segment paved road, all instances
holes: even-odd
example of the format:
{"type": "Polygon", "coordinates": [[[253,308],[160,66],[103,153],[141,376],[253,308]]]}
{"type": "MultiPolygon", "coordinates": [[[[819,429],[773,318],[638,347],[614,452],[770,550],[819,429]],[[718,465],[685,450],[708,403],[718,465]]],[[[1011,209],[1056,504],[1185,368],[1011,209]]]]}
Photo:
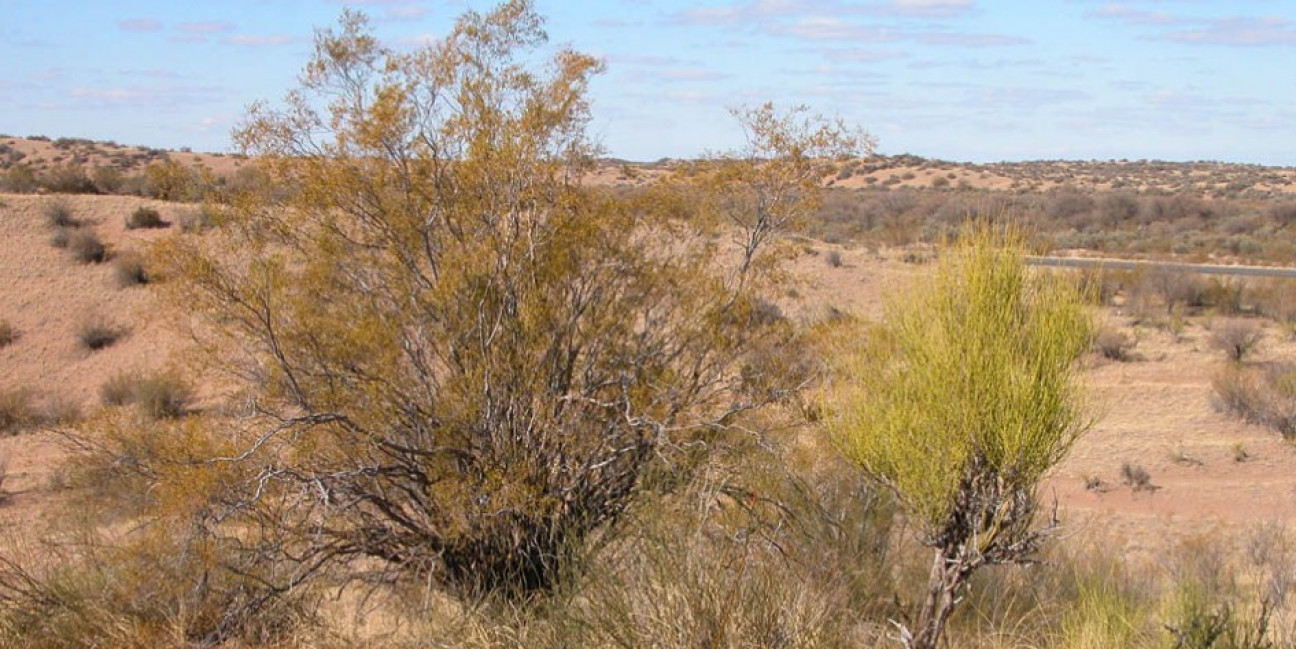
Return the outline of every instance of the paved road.
{"type": "Polygon", "coordinates": [[[1138,268],[1161,269],[1202,274],[1216,275],[1291,278],[1296,278],[1296,268],[1222,265],[1218,265],[1112,259],[1049,257],[1027,256],[1027,263],[1032,265],[1056,267],[1131,270],[1138,268]]]}

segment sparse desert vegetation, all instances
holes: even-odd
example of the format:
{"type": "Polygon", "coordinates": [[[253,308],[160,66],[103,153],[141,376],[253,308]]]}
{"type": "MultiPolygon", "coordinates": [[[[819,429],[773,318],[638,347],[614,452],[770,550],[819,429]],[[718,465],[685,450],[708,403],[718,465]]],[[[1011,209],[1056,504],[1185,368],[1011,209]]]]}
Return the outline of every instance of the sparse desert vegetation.
{"type": "Polygon", "coordinates": [[[96,314],[84,317],[78,323],[76,329],[76,338],[85,349],[91,351],[97,351],[113,345],[126,333],[124,328],[101,315],[96,314]]]}
{"type": "Polygon", "coordinates": [[[125,228],[130,229],[159,228],[169,227],[169,223],[163,220],[159,211],[151,207],[139,207],[132,212],[126,219],[125,228]]]}
{"type": "Polygon", "coordinates": [[[760,106],[737,113],[751,148],[692,162],[593,161],[584,88],[600,64],[573,52],[531,69],[543,40],[529,4],[516,2],[492,14],[466,16],[437,58],[413,59],[378,50],[355,13],[321,35],[307,90],[346,95],[348,102],[300,104],[318,115],[254,112],[241,135],[249,154],[219,175],[187,154],[72,140],[0,138],[0,234],[14,254],[0,258],[0,433],[0,646],[228,647],[1282,647],[1296,642],[1296,540],[1283,521],[1296,517],[1295,279],[1212,275],[1156,264],[1082,271],[1027,266],[1028,252],[1287,265],[1293,260],[1291,170],[1211,163],[1065,162],[965,165],[908,156],[868,156],[871,139],[805,113],[760,106]],[[344,125],[340,145],[316,156],[294,129],[314,122],[344,125]],[[434,120],[397,119],[399,105],[434,120]]]}

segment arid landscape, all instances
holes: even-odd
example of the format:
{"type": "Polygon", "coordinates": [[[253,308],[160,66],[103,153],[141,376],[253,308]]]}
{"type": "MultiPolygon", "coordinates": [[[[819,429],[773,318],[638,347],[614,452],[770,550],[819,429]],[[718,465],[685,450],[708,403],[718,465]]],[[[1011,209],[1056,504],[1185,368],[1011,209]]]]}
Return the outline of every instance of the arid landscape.
{"type": "MultiPolygon", "coordinates": [[[[1221,408],[1212,383],[1229,362],[1211,337],[1224,322],[1243,318],[1263,332],[1257,347],[1244,362],[1258,366],[1284,362],[1296,352],[1286,280],[1219,280],[1243,294],[1234,304],[1166,304],[1153,278],[1110,272],[1110,293],[1098,316],[1121,339],[1119,359],[1096,349],[1083,359],[1083,381],[1096,423],[1039,489],[1042,500],[1056,504],[1061,525],[1058,546],[1067,551],[1117,552],[1129,565],[1156,568],[1173,548],[1210,538],[1230,552],[1241,552],[1258,534],[1281,531],[1296,512],[1296,448],[1268,426],[1244,422],[1221,408]],[[1129,467],[1144,471],[1142,482],[1130,481],[1129,467]]],[[[129,195],[63,194],[39,187],[33,192],[0,195],[0,237],[7,250],[0,258],[0,318],[15,334],[0,351],[0,389],[10,422],[0,447],[6,469],[0,520],[13,538],[57,527],[64,518],[65,460],[76,451],[60,431],[104,408],[105,386],[114,378],[182,367],[191,342],[153,284],[122,280],[120,260],[148,254],[153,243],[202,218],[202,204],[129,195]],[[73,252],[50,244],[58,230],[49,213],[65,208],[78,231],[94,232],[108,250],[104,263],[80,263],[73,252]],[[103,349],[89,350],[77,333],[90,321],[105,323],[121,336],[103,349]],[[163,227],[128,229],[127,217],[142,207],[160,213],[163,227]]],[[[1046,202],[1063,192],[1099,203],[1113,192],[1104,177],[1117,167],[1137,200],[1151,201],[1168,194],[1245,218],[1286,235],[1286,224],[1269,221],[1285,203],[1293,170],[1212,165],[1039,163],[994,170],[979,166],[884,160],[833,164],[842,168],[881,169],[843,182],[826,175],[830,198],[816,222],[839,228],[844,218],[827,210],[884,203],[904,191],[909,201],[956,200],[975,205],[1024,195],[1014,187],[1036,177],[1032,190],[1046,202]],[[1232,193],[1246,196],[1250,214],[1214,192],[1243,177],[1255,183],[1232,193]],[[931,167],[956,178],[957,188],[935,187],[919,175],[931,167]],[[897,183],[867,181],[889,174],[915,176],[897,183]],[[1180,178],[1197,178],[1189,187],[1180,178]]],[[[793,242],[792,274],[778,305],[802,329],[842,313],[879,321],[885,317],[884,304],[929,277],[938,249],[922,236],[895,246],[879,235],[823,241],[812,228],[793,242]]],[[[670,166],[606,162],[592,183],[643,186],[666,174],[670,166]]],[[[0,139],[33,163],[37,179],[57,171],[52,146],[38,140],[0,139]]],[[[84,153],[71,161],[89,177],[100,165],[131,157],[133,150],[81,144],[84,153]]],[[[152,161],[174,161],[202,176],[201,155],[161,153],[152,161]]],[[[1039,242],[1059,235],[1067,220],[1040,215],[1039,242]]],[[[1210,250],[1232,263],[1282,264],[1280,259],[1210,250]]],[[[813,427],[799,426],[785,434],[817,449],[824,446],[813,427]]],[[[219,408],[209,391],[197,385],[197,394],[187,409],[219,408]]],[[[221,187],[237,170],[233,165],[214,173],[212,187],[221,187]]],[[[1022,211],[1009,217],[1030,227],[1036,215],[1022,211]]],[[[146,165],[122,169],[146,178],[146,165]]],[[[930,221],[917,223],[918,231],[933,231],[930,221]]],[[[1152,251],[1144,258],[1178,258],[1152,251]]],[[[1180,226],[1151,221],[1152,228],[1180,226]]]]}
{"type": "MultiPolygon", "coordinates": [[[[602,55],[550,40],[546,17],[528,0],[434,21],[421,1],[389,0],[314,30],[312,56],[291,83],[276,72],[303,18],[245,6],[263,33],[185,8],[143,17],[102,9],[131,46],[209,61],[199,75],[116,62],[93,74],[132,82],[108,89],[57,63],[0,80],[0,122],[65,126],[70,114],[104,116],[105,134],[158,133],[157,143],[123,144],[61,133],[0,135],[0,648],[537,648],[1272,649],[1296,643],[1296,325],[1296,168],[1276,141],[1292,119],[1280,94],[1245,97],[1246,48],[1291,45],[1294,20],[1236,16],[1194,3],[1156,11],[1120,4],[1014,16],[975,0],[890,0],[862,3],[727,2],[626,17],[556,5],[555,34],[582,33],[602,55]],[[847,119],[800,105],[800,96],[828,98],[903,140],[992,163],[880,154],[878,137],[847,119]],[[727,107],[732,129],[711,151],[703,105],[772,91],[780,99],[727,107]],[[625,48],[646,24],[681,41],[654,48],[714,54],[718,66],[625,48]],[[1098,56],[1053,41],[1097,32],[1123,45],[1098,56]],[[234,116],[228,98],[289,83],[282,102],[256,99],[234,116]],[[1191,64],[1174,47],[1224,47],[1218,69],[1191,64]],[[1207,97],[1197,85],[1225,74],[1239,81],[1228,97],[1207,97]],[[1117,146],[1181,160],[1110,159],[1117,146]],[[1178,81],[1146,77],[1180,65],[1178,81]],[[25,114],[6,112],[20,90],[25,114]]],[[[0,51],[41,51],[43,22],[15,8],[17,28],[0,29],[0,51]]],[[[78,16],[68,16],[69,39],[94,45],[78,16]]]]}

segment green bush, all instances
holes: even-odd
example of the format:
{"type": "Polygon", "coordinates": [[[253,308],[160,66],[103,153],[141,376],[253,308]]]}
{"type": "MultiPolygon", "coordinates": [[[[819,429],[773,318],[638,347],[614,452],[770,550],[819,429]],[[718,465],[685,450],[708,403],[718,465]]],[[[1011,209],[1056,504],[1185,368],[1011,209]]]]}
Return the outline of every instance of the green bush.
{"type": "Polygon", "coordinates": [[[933,567],[909,647],[932,648],[939,644],[945,625],[976,570],[982,566],[1027,561],[1043,541],[1044,533],[1036,528],[1036,486],[1091,423],[1078,394],[1076,358],[1089,347],[1093,323],[1082,292],[1064,276],[1030,274],[1024,263],[1024,242],[1018,234],[998,234],[990,225],[971,225],[958,247],[941,256],[935,279],[888,301],[888,324],[863,334],[864,343],[853,341],[838,354],[841,378],[832,402],[839,413],[828,419],[830,431],[844,453],[880,484],[895,494],[925,544],[933,547],[933,567]]]}

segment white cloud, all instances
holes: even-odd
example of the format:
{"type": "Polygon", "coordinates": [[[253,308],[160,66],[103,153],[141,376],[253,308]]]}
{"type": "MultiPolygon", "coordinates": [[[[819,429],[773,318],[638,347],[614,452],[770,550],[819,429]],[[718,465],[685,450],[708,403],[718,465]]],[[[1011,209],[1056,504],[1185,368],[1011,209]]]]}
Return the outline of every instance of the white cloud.
{"type": "Polygon", "coordinates": [[[1200,28],[1175,31],[1163,35],[1161,39],[1182,43],[1239,46],[1271,46],[1296,45],[1296,25],[1287,19],[1276,17],[1234,17],[1209,21],[1200,28]]]}
{"type": "Polygon", "coordinates": [[[228,32],[234,30],[235,26],[231,23],[210,21],[212,22],[193,22],[181,23],[176,26],[177,31],[189,34],[210,34],[228,32]]]}
{"type": "Polygon", "coordinates": [[[293,36],[280,34],[264,35],[254,35],[240,34],[227,37],[224,42],[232,44],[258,47],[263,46],[273,46],[289,44],[295,40],[293,36]]]}

